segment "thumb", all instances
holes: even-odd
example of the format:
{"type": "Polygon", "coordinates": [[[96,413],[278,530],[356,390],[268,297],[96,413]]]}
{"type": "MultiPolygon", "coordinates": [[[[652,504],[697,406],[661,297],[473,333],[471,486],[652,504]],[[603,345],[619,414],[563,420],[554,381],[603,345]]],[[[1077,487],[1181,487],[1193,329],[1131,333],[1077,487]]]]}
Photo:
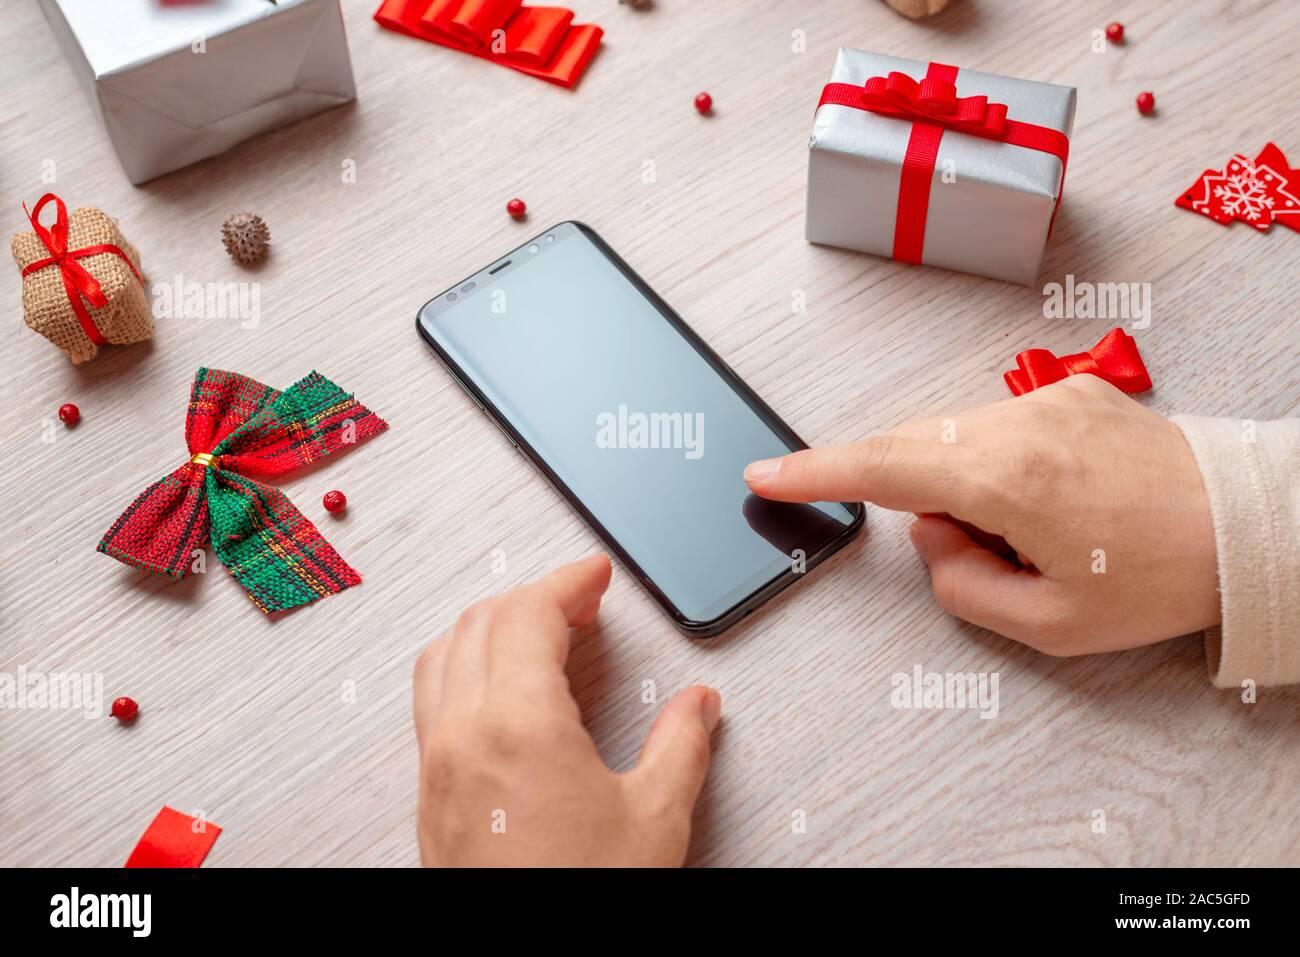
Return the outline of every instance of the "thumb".
{"type": "Polygon", "coordinates": [[[944,518],[924,516],[911,526],[910,535],[913,545],[929,567],[935,599],[942,608],[954,616],[1024,643],[1035,645],[1051,619],[1053,600],[1051,584],[1035,572],[1018,567],[982,546],[956,524],[944,518]]]}
{"type": "Polygon", "coordinates": [[[629,777],[636,782],[636,788],[653,796],[655,804],[680,810],[688,820],[707,774],[711,755],[711,734],[719,722],[721,709],[721,696],[715,689],[703,686],[693,686],[676,694],[663,709],[653,725],[642,750],[639,762],[629,777]]]}

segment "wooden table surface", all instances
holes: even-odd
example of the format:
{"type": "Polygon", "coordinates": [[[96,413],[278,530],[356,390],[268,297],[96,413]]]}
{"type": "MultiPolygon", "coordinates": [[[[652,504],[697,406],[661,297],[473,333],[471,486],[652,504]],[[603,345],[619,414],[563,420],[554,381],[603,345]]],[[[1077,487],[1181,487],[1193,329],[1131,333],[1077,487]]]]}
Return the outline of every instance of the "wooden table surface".
{"type": "MultiPolygon", "coordinates": [[[[903,420],[1005,398],[1001,374],[1021,347],[1084,350],[1115,323],[1044,319],[1042,291],[810,245],[803,240],[806,146],[817,96],[841,44],[1076,86],[1079,92],[1067,193],[1040,279],[1152,283],[1152,326],[1136,334],[1158,388],[1140,400],[1160,411],[1270,418],[1296,413],[1300,238],[1285,229],[1223,228],[1171,205],[1204,169],[1274,141],[1300,161],[1295,8],[1287,1],[1148,3],[959,1],[932,21],[908,22],[876,0],[663,1],[646,13],[606,0],[575,0],[578,14],[607,28],[605,44],[575,93],[380,28],[369,18],[378,0],[344,1],[359,100],[138,188],[130,186],[37,6],[13,3],[0,42],[0,194],[8,233],[24,227],[20,206],[44,193],[43,162],[54,160],[59,194],[116,215],[154,281],[260,282],[261,320],[161,318],[153,344],[113,349],[80,369],[22,325],[17,272],[0,289],[10,335],[2,351],[0,671],[102,673],[106,699],[129,693],[144,709],[133,728],[64,711],[0,710],[0,863],[119,865],[164,803],[223,826],[208,865],[413,865],[416,771],[409,688],[415,655],[469,603],[599,547],[579,520],[456,388],[413,332],[414,311],[429,297],[550,223],[575,217],[593,225],[804,438],[815,444],[859,438],[903,420]],[[236,370],[282,388],[317,368],[385,416],[391,431],[282,487],[364,577],[365,584],[274,621],[264,619],[217,564],[181,583],[132,570],[94,551],[102,531],[143,487],[181,462],[188,385],[199,365],[236,370]],[[225,215],[248,208],[271,224],[275,254],[251,277],[225,257],[217,230],[225,215]],[[1094,54],[1091,33],[1122,13],[1129,43],[1094,54]],[[337,486],[350,496],[346,519],[326,517],[320,495],[337,486]],[[82,425],[66,432],[53,415],[68,400],[82,407],[82,425]],[[512,195],[527,198],[530,222],[516,225],[503,211],[512,195]],[[1155,90],[1159,114],[1139,118],[1133,96],[1155,90]],[[702,89],[714,95],[715,116],[697,117],[691,99],[702,89]]],[[[654,680],[660,699],[697,680],[722,689],[724,717],[689,859],[693,864],[1300,864],[1300,692],[1265,689],[1253,706],[1209,685],[1199,635],[1124,654],[1053,660],[943,614],[904,533],[909,518],[870,508],[866,535],[721,639],[697,643],[682,637],[620,568],[598,624],[576,636],[571,683],[602,752],[615,768],[631,766],[657,707],[642,703],[643,681],[654,680]],[[891,675],[925,671],[999,673],[1000,714],[893,709],[891,675]]]]}

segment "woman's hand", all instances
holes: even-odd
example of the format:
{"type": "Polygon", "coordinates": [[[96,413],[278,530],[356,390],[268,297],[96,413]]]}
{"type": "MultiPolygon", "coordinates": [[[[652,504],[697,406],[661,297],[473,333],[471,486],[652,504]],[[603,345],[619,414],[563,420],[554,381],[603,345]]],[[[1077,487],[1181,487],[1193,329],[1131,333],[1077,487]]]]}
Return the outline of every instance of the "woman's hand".
{"type": "Polygon", "coordinates": [[[1125,649],[1202,629],[1220,623],[1215,543],[1207,496],[1191,451],[1178,427],[1132,400],[1100,378],[1076,375],[1023,396],[944,418],[910,421],[884,435],[844,446],[810,450],[749,465],[744,476],[753,492],[771,499],[800,502],[864,500],[921,516],[911,528],[911,541],[929,566],[935,598],[947,612],[1056,656],[1125,649]]]}
{"type": "Polygon", "coordinates": [[[711,733],[720,717],[718,692],[698,685],[678,693],[664,708],[650,732],[635,770],[617,775],[606,767],[584,726],[565,673],[571,630],[593,621],[612,574],[608,559],[601,554],[563,567],[544,578],[468,608],[449,634],[431,643],[417,661],[414,678],[414,714],[421,758],[418,833],[423,863],[442,866],[679,866],[686,856],[692,811],[709,766],[711,733]]]}

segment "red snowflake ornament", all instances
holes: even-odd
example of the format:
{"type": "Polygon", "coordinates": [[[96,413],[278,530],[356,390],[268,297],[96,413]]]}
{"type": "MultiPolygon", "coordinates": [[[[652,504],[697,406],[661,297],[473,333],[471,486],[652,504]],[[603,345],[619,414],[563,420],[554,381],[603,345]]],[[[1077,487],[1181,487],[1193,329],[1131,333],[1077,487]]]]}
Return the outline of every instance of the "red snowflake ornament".
{"type": "Polygon", "coordinates": [[[1200,213],[1225,226],[1237,219],[1263,231],[1275,223],[1300,231],[1300,172],[1289,167],[1285,156],[1276,145],[1269,143],[1253,161],[1243,154],[1234,154],[1222,170],[1206,170],[1197,182],[1174,202],[1178,207],[1200,213]]]}

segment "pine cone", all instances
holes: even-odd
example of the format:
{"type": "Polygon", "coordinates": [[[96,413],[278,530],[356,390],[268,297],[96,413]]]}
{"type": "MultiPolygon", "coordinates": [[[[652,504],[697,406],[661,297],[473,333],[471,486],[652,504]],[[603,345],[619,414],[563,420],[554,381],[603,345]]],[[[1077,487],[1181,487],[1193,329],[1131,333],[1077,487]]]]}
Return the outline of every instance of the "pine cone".
{"type": "Polygon", "coordinates": [[[222,226],[222,237],[225,248],[230,256],[243,265],[251,265],[263,259],[268,251],[270,236],[269,230],[261,217],[251,213],[240,213],[229,216],[222,226]]]}

